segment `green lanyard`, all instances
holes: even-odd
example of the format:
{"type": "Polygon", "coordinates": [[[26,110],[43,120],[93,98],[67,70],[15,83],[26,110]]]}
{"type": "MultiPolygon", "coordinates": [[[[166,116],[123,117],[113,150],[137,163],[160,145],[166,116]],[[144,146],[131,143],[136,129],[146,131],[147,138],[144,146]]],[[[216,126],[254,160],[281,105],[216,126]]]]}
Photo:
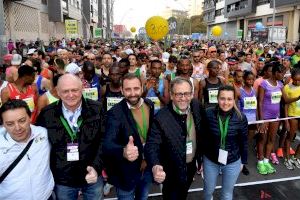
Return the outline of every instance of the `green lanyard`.
{"type": "MultiPolygon", "coordinates": [[[[68,123],[63,116],[60,116],[60,119],[64,127],[68,133],[71,138],[72,144],[74,140],[77,139],[77,132],[74,132],[70,127],[68,123]]],[[[80,119],[78,121],[78,127],[80,127],[83,121],[84,120],[80,119]]]]}
{"type": "Polygon", "coordinates": [[[144,142],[146,141],[147,133],[148,129],[147,131],[147,122],[144,109],[144,105],[141,106],[142,118],[142,127],[139,125],[137,121],[136,120],[136,125],[139,133],[142,138],[143,138],[144,142]]]}
{"type": "MultiPolygon", "coordinates": [[[[188,121],[187,119],[187,132],[189,138],[190,136],[190,135],[192,128],[192,115],[191,113],[188,121]]],[[[179,109],[176,105],[175,107],[175,112],[180,115],[181,114],[179,109]]]]}
{"type": "Polygon", "coordinates": [[[220,116],[218,116],[219,121],[219,125],[221,134],[221,149],[225,150],[226,138],[228,130],[228,126],[230,117],[229,116],[227,117],[226,118],[224,125],[223,123],[220,116]]]}

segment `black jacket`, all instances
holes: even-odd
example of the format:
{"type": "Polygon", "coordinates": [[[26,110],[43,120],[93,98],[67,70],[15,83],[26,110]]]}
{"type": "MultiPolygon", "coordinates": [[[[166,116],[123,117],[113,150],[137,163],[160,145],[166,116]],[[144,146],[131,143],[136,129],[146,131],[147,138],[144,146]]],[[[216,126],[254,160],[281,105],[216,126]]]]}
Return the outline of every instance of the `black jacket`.
{"type": "MultiPolygon", "coordinates": [[[[107,113],[106,128],[104,136],[103,147],[103,153],[105,157],[104,163],[109,178],[109,182],[118,187],[124,190],[131,190],[135,187],[138,180],[140,180],[142,173],[140,169],[143,157],[144,149],[137,129],[135,124],[136,124],[132,114],[128,107],[125,98],[123,100],[111,108],[107,113]],[[128,143],[129,139],[129,136],[133,136],[134,140],[134,144],[138,147],[139,155],[138,159],[132,162],[129,161],[123,157],[123,150],[128,143]]],[[[144,99],[144,101],[150,108],[150,120],[149,124],[148,133],[151,128],[152,121],[154,113],[154,106],[152,102],[148,99],[144,99]]]]}
{"type": "MultiPolygon", "coordinates": [[[[227,164],[237,161],[240,157],[243,164],[247,164],[248,144],[247,133],[248,135],[248,124],[247,119],[242,112],[242,116],[241,120],[234,109],[229,113],[231,117],[229,121],[228,131],[226,141],[225,149],[228,153],[227,164]]],[[[205,127],[205,131],[203,131],[204,135],[203,146],[203,151],[205,156],[212,161],[218,164],[220,164],[218,161],[218,157],[220,146],[220,132],[218,118],[218,114],[219,110],[218,106],[206,109],[205,113],[203,117],[203,122],[206,126],[205,127]]]]}
{"type": "Polygon", "coordinates": [[[101,126],[101,103],[88,99],[82,100],[82,106],[81,117],[83,120],[82,124],[79,129],[78,137],[79,149],[79,161],[67,161],[67,143],[71,142],[70,136],[64,127],[59,116],[63,116],[62,109],[62,103],[61,101],[50,104],[42,110],[38,117],[37,124],[46,128],[48,131],[49,140],[52,146],[51,151],[50,163],[52,172],[55,180],[55,183],[72,187],[81,187],[87,184],[85,177],[87,173],[87,166],[92,166],[97,172],[100,177],[102,168],[101,126]]]}
{"type": "MultiPolygon", "coordinates": [[[[145,156],[148,163],[150,164],[151,168],[155,165],[162,165],[164,170],[166,174],[166,179],[165,181],[185,184],[187,180],[186,147],[186,138],[187,134],[186,121],[187,115],[180,115],[175,112],[172,105],[172,101],[167,106],[161,109],[156,115],[149,135],[145,147],[145,156]]],[[[200,155],[199,148],[201,125],[201,115],[200,104],[198,100],[193,99],[191,103],[191,111],[192,113],[196,131],[196,138],[197,148],[194,160],[196,160],[200,155]]]]}

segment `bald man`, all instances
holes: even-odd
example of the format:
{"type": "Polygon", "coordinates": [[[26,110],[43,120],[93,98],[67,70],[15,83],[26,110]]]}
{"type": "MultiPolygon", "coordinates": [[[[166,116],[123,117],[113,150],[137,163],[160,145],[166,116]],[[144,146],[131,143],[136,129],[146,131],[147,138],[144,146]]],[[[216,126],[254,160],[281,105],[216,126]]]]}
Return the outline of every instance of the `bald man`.
{"type": "Polygon", "coordinates": [[[51,158],[50,163],[56,185],[54,189],[57,199],[77,200],[79,191],[81,190],[85,199],[103,199],[102,191],[103,185],[103,181],[101,177],[102,166],[101,137],[101,124],[102,116],[100,112],[101,108],[101,104],[95,101],[82,98],[82,82],[77,76],[70,74],[65,74],[59,78],[57,86],[57,93],[60,98],[58,102],[50,104],[42,110],[36,123],[48,129],[48,136],[52,147],[51,152],[51,158]]]}

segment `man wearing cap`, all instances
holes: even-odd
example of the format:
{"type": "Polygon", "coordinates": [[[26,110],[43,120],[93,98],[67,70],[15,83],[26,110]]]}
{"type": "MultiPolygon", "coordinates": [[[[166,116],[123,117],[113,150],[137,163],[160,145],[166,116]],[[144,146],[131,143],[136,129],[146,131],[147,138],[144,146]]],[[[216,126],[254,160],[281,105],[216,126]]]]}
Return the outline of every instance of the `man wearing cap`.
{"type": "Polygon", "coordinates": [[[233,84],[234,82],[234,75],[236,70],[238,70],[238,62],[235,57],[229,57],[228,60],[228,66],[229,70],[228,79],[227,83],[233,84]]]}
{"type": "Polygon", "coordinates": [[[17,54],[12,55],[11,66],[7,68],[5,74],[6,72],[6,80],[11,83],[16,81],[18,77],[18,69],[21,64],[22,60],[22,59],[21,55],[17,54]]]}
{"type": "Polygon", "coordinates": [[[27,57],[30,58],[37,59],[38,58],[38,54],[37,49],[33,48],[32,48],[28,50],[27,57]]]}

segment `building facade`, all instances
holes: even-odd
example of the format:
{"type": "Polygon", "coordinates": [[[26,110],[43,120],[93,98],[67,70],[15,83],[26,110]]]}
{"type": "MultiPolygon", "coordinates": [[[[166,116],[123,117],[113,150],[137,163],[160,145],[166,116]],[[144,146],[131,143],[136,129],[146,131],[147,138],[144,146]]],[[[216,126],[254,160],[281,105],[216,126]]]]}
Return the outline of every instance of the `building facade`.
{"type": "Polygon", "coordinates": [[[106,4],[112,4],[112,0],[13,0],[0,0],[0,2],[3,6],[3,23],[1,40],[4,41],[21,39],[25,39],[26,41],[35,40],[39,38],[47,43],[52,38],[60,39],[66,37],[65,24],[65,20],[76,20],[78,24],[78,37],[89,39],[89,38],[93,37],[93,31],[95,27],[102,28],[102,38],[107,38],[107,29],[112,30],[113,17],[112,8],[106,4]]]}
{"type": "Polygon", "coordinates": [[[216,25],[220,25],[223,29],[223,35],[219,38],[232,40],[237,39],[252,40],[256,40],[255,36],[255,23],[260,22],[264,25],[267,37],[264,41],[272,41],[280,43],[286,41],[291,42],[295,42],[299,41],[299,25],[300,7],[299,0],[283,0],[275,2],[275,14],[274,29],[272,34],[273,16],[273,0],[259,0],[255,1],[249,0],[205,0],[203,5],[204,19],[208,24],[207,34],[209,38],[214,38],[211,34],[211,28],[216,25]],[[242,34],[241,38],[238,38],[238,30],[241,30],[242,34]]]}

